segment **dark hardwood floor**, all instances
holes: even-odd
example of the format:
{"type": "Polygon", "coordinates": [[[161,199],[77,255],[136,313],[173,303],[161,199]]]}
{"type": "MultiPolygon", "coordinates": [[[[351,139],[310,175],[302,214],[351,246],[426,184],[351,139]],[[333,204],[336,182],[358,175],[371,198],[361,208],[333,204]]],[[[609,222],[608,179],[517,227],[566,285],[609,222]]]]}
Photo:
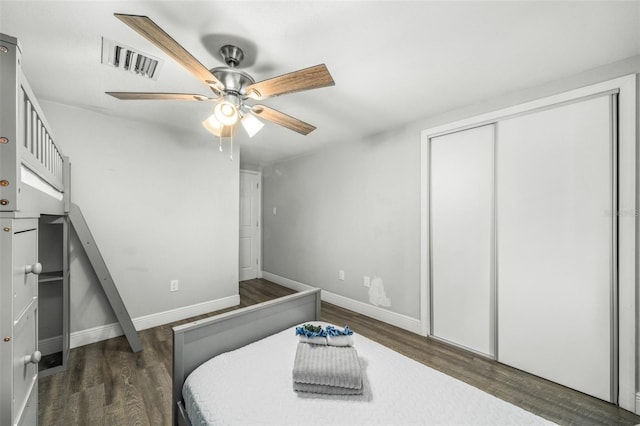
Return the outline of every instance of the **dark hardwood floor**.
{"type": "MultiPolygon", "coordinates": [[[[72,349],[67,371],[41,379],[39,385],[39,426],[102,425],[171,425],[171,374],[172,338],[171,327],[184,323],[238,308],[236,307],[139,332],[144,351],[132,353],[124,336],[72,349]]],[[[321,319],[339,325],[349,324],[352,329],[428,366],[457,378],[511,403],[557,423],[565,425],[640,425],[640,417],[608,403],[465,351],[323,302],[321,319]]],[[[294,291],[263,280],[251,280],[240,283],[240,308],[290,294],[294,291]]]]}

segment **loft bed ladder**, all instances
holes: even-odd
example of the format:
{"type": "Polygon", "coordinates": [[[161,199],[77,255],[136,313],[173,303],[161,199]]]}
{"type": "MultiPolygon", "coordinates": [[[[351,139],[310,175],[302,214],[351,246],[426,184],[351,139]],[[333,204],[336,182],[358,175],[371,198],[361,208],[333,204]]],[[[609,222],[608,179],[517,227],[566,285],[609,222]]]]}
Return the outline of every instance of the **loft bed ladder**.
{"type": "Polygon", "coordinates": [[[71,202],[68,214],[69,219],[79,238],[111,306],[121,326],[131,348],[133,352],[138,352],[142,350],[142,345],[131,318],[124,304],[112,277],[83,215],[79,207],[75,204],[71,202]]]}

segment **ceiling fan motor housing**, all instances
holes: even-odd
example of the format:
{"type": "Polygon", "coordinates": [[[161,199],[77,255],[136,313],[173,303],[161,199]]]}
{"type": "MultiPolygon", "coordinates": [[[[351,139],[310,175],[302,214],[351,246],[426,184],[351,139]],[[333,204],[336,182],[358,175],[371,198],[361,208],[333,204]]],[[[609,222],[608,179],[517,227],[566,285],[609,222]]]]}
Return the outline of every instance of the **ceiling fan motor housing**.
{"type": "Polygon", "coordinates": [[[235,68],[240,64],[244,57],[244,53],[239,47],[232,45],[225,45],[220,48],[220,53],[228,67],[219,67],[209,70],[224,86],[224,94],[234,93],[246,99],[246,88],[250,85],[255,83],[255,80],[248,74],[235,68]]]}
{"type": "Polygon", "coordinates": [[[209,70],[224,86],[224,93],[235,93],[246,99],[246,90],[248,86],[255,83],[255,80],[248,74],[242,71],[233,68],[223,67],[219,67],[209,70]]]}

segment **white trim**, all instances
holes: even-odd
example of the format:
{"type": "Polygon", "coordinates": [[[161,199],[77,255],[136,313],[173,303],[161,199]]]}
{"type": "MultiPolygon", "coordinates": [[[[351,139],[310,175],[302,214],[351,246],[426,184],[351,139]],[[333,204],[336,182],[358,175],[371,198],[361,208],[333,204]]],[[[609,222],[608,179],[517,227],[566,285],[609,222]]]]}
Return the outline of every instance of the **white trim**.
{"type": "Polygon", "coordinates": [[[567,102],[584,97],[621,88],[627,85],[632,78],[635,86],[635,75],[633,74],[576,89],[517,105],[485,113],[450,123],[430,128],[422,131],[423,141],[426,134],[430,137],[462,129],[471,126],[476,126],[502,119],[508,116],[525,113],[540,108],[545,108],[551,105],[567,102]]]}
{"type": "Polygon", "coordinates": [[[421,334],[421,327],[420,320],[401,314],[396,313],[388,310],[355,300],[330,292],[322,290],[322,300],[352,311],[356,312],[412,332],[417,334],[421,334]]]}
{"type": "Polygon", "coordinates": [[[48,338],[41,340],[39,340],[38,345],[38,349],[42,355],[48,355],[59,352],[63,351],[63,341],[62,336],[56,336],[48,338]]]}
{"type": "Polygon", "coordinates": [[[640,393],[639,391],[636,395],[636,405],[635,414],[636,414],[640,415],[640,393]]]}
{"type": "Polygon", "coordinates": [[[263,222],[262,213],[263,185],[262,172],[256,172],[259,186],[258,197],[258,210],[259,230],[257,234],[257,256],[258,260],[257,271],[257,278],[262,278],[262,240],[263,222]]]}
{"type": "Polygon", "coordinates": [[[619,329],[619,406],[633,412],[640,412],[640,402],[637,397],[635,383],[637,375],[636,354],[638,343],[636,333],[636,301],[638,296],[636,286],[637,277],[638,245],[640,238],[640,227],[638,214],[637,169],[638,153],[636,149],[637,138],[636,107],[637,103],[636,73],[513,106],[497,110],[427,129],[421,132],[421,173],[422,181],[421,250],[420,309],[422,330],[428,329],[428,292],[429,288],[428,275],[428,187],[428,159],[427,146],[430,138],[470,127],[498,121],[507,117],[609,91],[619,90],[619,129],[618,133],[619,155],[619,236],[619,276],[619,305],[618,309],[619,329]]]}
{"type": "Polygon", "coordinates": [[[208,313],[238,305],[240,304],[240,299],[239,295],[234,295],[226,297],[166,311],[140,317],[133,319],[134,326],[138,331],[170,323],[191,317],[208,313]]]}
{"type": "Polygon", "coordinates": [[[70,338],[70,348],[72,349],[81,346],[94,343],[116,337],[124,334],[119,323],[106,324],[108,325],[99,326],[71,333],[70,338]]]}
{"type": "MultiPolygon", "coordinates": [[[[213,300],[179,308],[135,318],[132,320],[135,328],[138,331],[166,324],[195,316],[204,314],[238,305],[240,302],[239,294],[227,297],[213,300]]],[[[71,333],[70,340],[70,347],[73,348],[120,336],[124,334],[119,323],[113,323],[71,333]]]]}
{"type": "Polygon", "coordinates": [[[420,219],[421,231],[420,280],[420,288],[419,292],[420,296],[420,327],[422,336],[428,336],[431,330],[430,317],[430,312],[428,308],[430,304],[429,290],[430,286],[429,261],[430,256],[429,243],[430,239],[429,230],[429,222],[427,219],[429,212],[429,188],[430,184],[429,179],[430,174],[427,166],[430,162],[429,153],[429,143],[421,143],[421,212],[420,219]]]}
{"type": "MultiPolygon", "coordinates": [[[[352,299],[322,289],[321,294],[321,300],[338,306],[401,328],[417,334],[421,334],[421,327],[420,320],[352,299]]],[[[297,291],[303,291],[315,287],[264,271],[261,272],[265,279],[297,291]]]]}
{"type": "Polygon", "coordinates": [[[637,290],[638,240],[639,230],[638,221],[637,152],[637,95],[636,74],[617,81],[620,91],[618,98],[618,212],[618,290],[618,319],[619,347],[618,351],[619,391],[619,405],[629,411],[640,410],[635,398],[636,387],[638,347],[637,334],[637,290]]]}
{"type": "MultiPolygon", "coordinates": [[[[262,275],[264,279],[278,284],[293,290],[298,291],[303,291],[308,290],[313,288],[312,286],[305,284],[283,277],[276,275],[266,271],[262,271],[262,275]]],[[[324,290],[321,291],[324,292],[324,290]]]]}

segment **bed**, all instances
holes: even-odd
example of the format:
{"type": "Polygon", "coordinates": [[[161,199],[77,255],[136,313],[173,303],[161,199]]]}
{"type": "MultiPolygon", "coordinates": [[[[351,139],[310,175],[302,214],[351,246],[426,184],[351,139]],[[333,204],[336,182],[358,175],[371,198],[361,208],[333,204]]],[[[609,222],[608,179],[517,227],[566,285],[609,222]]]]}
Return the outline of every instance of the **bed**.
{"type": "Polygon", "coordinates": [[[356,333],[354,337],[363,376],[363,395],[323,395],[293,391],[291,372],[298,342],[294,332],[295,326],[307,322],[324,325],[320,320],[320,289],[307,291],[174,328],[174,374],[173,381],[174,425],[228,424],[265,425],[316,425],[473,424],[514,424],[523,425],[554,424],[539,417],[406,357],[356,333]]]}
{"type": "Polygon", "coordinates": [[[68,333],[60,331],[68,329],[68,259],[66,249],[66,224],[63,217],[69,206],[69,162],[56,144],[49,124],[22,70],[21,47],[16,38],[0,33],[0,159],[0,331],[4,337],[0,361],[0,424],[37,424],[38,364],[42,355],[62,351],[63,366],[69,346],[68,333]],[[57,240],[52,248],[44,242],[57,240]],[[49,345],[41,344],[40,340],[54,343],[49,345]],[[56,233],[47,232],[56,227],[56,233]]]}

